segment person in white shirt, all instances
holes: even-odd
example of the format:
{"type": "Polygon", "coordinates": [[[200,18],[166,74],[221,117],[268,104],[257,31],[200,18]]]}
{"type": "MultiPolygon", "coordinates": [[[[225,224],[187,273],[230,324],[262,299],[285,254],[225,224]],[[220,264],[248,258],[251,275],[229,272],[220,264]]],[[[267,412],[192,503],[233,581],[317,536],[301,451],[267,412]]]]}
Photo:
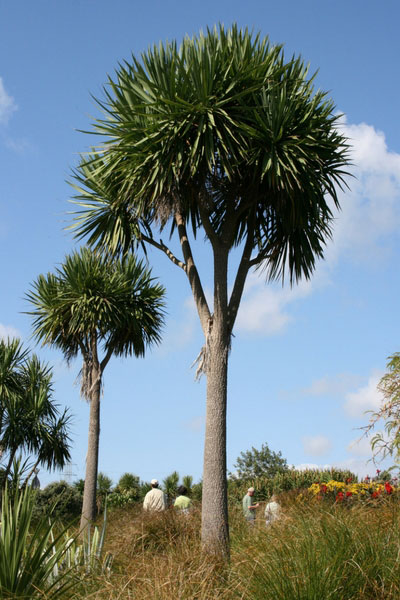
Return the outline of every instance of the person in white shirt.
{"type": "Polygon", "coordinates": [[[154,512],[160,512],[166,510],[166,501],[165,496],[161,489],[157,488],[159,484],[157,479],[152,479],[151,482],[152,489],[147,493],[144,499],[143,508],[145,511],[154,512]]]}
{"type": "Polygon", "coordinates": [[[269,526],[278,519],[280,518],[281,514],[281,506],[277,501],[277,497],[273,494],[270,499],[270,501],[266,504],[265,511],[266,526],[269,526]]]}

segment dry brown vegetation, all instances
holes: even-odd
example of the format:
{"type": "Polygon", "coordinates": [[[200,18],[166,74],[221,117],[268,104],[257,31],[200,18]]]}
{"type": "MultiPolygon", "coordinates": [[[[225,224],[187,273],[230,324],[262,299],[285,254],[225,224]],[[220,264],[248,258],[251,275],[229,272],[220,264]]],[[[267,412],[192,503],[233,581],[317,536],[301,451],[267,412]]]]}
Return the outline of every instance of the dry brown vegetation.
{"type": "Polygon", "coordinates": [[[262,508],[255,528],[250,528],[243,519],[239,502],[231,507],[230,516],[231,538],[231,561],[229,566],[219,564],[200,551],[200,512],[197,508],[188,517],[179,515],[170,510],[164,514],[154,515],[143,514],[139,506],[110,513],[105,550],[114,556],[111,574],[94,579],[75,598],[90,600],[172,600],[311,600],[323,597],[334,600],[397,600],[400,596],[400,509],[396,500],[373,505],[355,505],[347,508],[320,503],[298,503],[291,497],[286,498],[284,519],[267,529],[262,518],[262,508]]]}

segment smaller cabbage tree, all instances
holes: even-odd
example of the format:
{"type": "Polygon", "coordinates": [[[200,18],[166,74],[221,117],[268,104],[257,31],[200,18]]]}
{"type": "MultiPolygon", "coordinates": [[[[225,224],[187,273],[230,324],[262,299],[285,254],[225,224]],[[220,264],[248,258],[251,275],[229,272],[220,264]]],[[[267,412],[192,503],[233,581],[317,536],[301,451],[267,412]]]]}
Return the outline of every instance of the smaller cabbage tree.
{"type": "Polygon", "coordinates": [[[67,362],[80,355],[83,360],[81,375],[81,394],[90,404],[88,445],[81,525],[82,530],[96,517],[96,500],[100,430],[100,401],[103,373],[112,356],[144,356],[147,346],[161,341],[161,330],[164,318],[164,288],[152,278],[150,271],[131,254],[120,261],[83,248],[66,257],[65,261],[55,272],[39,276],[26,296],[32,307],[34,337],[43,343],[61,350],[67,362]]]}

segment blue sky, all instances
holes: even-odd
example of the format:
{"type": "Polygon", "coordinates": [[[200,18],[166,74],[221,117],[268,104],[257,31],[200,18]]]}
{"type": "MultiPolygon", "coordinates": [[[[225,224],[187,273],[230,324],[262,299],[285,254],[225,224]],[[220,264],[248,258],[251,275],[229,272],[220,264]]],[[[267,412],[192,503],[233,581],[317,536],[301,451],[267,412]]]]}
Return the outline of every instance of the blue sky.
{"type": "MultiPolygon", "coordinates": [[[[371,455],[367,440],[354,444],[367,420],[364,412],[380,405],[376,386],[391,353],[400,350],[398,316],[400,238],[400,121],[398,117],[399,80],[398,71],[400,6],[396,0],[337,2],[248,0],[189,2],[165,0],[146,3],[125,0],[31,1],[0,2],[0,336],[18,335],[34,349],[25,296],[31,282],[41,273],[52,270],[75,245],[65,228],[70,222],[68,201],[73,192],[66,182],[81,152],[87,150],[94,139],[78,131],[88,129],[98,110],[90,95],[101,97],[103,86],[120,62],[162,40],[181,39],[217,22],[240,24],[270,36],[272,43],[284,43],[287,56],[299,53],[317,75],[316,84],[330,94],[343,118],[342,128],[351,140],[354,178],[350,181],[351,191],[341,195],[342,211],[337,215],[333,242],[326,249],[326,260],[320,263],[312,280],[291,288],[265,284],[263,277],[250,277],[237,322],[229,366],[228,433],[228,466],[231,471],[239,452],[266,442],[293,464],[334,465],[352,468],[361,474],[374,474],[374,467],[365,463],[371,455]]],[[[114,358],[105,372],[99,469],[116,481],[123,472],[134,472],[143,479],[163,478],[173,470],[201,478],[205,405],[205,381],[196,384],[191,366],[202,345],[202,335],[184,274],[156,251],[148,253],[153,270],[168,290],[168,315],[163,344],[142,360],[114,358]]],[[[36,350],[54,366],[57,402],[70,407],[74,416],[72,480],[84,476],[89,406],[81,400],[75,380],[79,370],[79,361],[68,368],[57,351],[36,350]]],[[[204,281],[211,288],[208,248],[202,243],[195,247],[204,281]]],[[[40,473],[43,484],[60,475],[40,473]]]]}

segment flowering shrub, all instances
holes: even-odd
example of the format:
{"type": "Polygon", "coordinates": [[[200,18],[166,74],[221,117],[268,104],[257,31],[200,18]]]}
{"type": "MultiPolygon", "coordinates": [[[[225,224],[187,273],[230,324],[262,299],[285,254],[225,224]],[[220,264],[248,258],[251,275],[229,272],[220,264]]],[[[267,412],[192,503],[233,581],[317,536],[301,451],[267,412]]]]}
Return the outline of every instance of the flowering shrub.
{"type": "Polygon", "coordinates": [[[389,482],[371,481],[369,478],[360,483],[354,482],[349,478],[344,482],[333,480],[323,483],[313,483],[308,489],[308,493],[314,498],[321,500],[325,498],[329,500],[333,500],[337,503],[345,502],[351,499],[352,501],[356,498],[362,500],[375,499],[386,496],[400,494],[400,488],[396,487],[389,482]]]}

